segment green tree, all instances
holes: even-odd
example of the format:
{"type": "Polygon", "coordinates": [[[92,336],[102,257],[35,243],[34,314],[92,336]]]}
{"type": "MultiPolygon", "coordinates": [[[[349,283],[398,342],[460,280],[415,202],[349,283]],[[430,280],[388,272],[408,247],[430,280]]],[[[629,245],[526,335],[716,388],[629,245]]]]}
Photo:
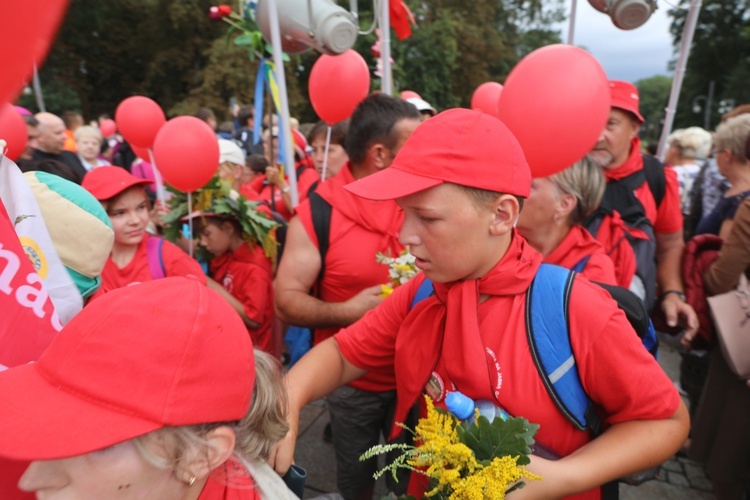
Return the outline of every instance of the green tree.
{"type": "MultiPolygon", "coordinates": [[[[711,82],[715,83],[710,125],[715,126],[720,119],[718,102],[732,100],[737,104],[750,102],[750,87],[746,84],[750,75],[750,0],[704,0],[700,13],[692,45],[675,119],[675,129],[693,125],[703,125],[702,114],[695,114],[692,110],[694,100],[702,96],[706,98],[711,82]]],[[[689,0],[680,0],[678,9],[671,9],[667,12],[672,17],[671,30],[674,46],[678,47],[681,41],[686,19],[689,0]]]]}
{"type": "Polygon", "coordinates": [[[646,120],[644,125],[641,130],[641,136],[644,142],[657,142],[659,139],[666,107],[668,103],[672,82],[672,78],[661,75],[657,75],[652,77],[639,80],[635,84],[638,89],[640,97],[639,107],[641,113],[646,120]]]}

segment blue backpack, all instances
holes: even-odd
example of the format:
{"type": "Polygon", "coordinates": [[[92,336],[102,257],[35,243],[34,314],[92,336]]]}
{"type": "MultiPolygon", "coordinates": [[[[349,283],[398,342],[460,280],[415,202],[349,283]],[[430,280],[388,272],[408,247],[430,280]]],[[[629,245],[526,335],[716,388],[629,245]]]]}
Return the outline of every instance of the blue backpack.
{"type": "MultiPolygon", "coordinates": [[[[550,396],[558,408],[575,427],[582,431],[589,429],[595,436],[601,433],[601,420],[594,411],[594,405],[584,390],[576,366],[576,362],[570,340],[568,316],[569,299],[576,271],[549,264],[541,264],[526,296],[526,328],[529,347],[539,374],[550,396]]],[[[647,350],[656,357],[658,342],[655,330],[641,300],[631,292],[621,287],[595,283],[607,290],[625,314],[647,350]]],[[[435,293],[432,282],[426,278],[414,296],[411,307],[435,293]]]]}

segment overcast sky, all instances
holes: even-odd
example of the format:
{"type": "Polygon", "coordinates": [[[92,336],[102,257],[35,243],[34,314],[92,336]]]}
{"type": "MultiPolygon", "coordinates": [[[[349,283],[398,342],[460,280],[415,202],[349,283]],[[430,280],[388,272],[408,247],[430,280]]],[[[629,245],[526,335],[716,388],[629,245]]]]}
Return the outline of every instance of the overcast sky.
{"type": "MultiPolygon", "coordinates": [[[[667,69],[669,61],[674,58],[669,28],[671,18],[666,14],[670,7],[664,0],[658,0],[658,9],[643,26],[634,30],[626,31],[618,29],[607,15],[599,12],[591,6],[587,0],[577,0],[577,11],[574,44],[585,48],[596,57],[603,67],[610,79],[618,79],[633,82],[656,75],[666,75],[671,76],[672,72],[667,69]]],[[[560,26],[563,43],[567,41],[568,33],[568,21],[560,26]]]]}

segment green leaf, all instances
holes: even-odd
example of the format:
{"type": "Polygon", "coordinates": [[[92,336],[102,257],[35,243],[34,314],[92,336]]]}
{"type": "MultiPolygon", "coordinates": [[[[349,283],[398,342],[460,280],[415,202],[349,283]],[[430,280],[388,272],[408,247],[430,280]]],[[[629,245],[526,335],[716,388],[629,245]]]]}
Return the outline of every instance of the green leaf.
{"type": "MultiPolygon", "coordinates": [[[[273,55],[273,48],[271,44],[266,43],[264,48],[269,54],[273,55]]],[[[288,54],[284,53],[282,53],[282,60],[285,62],[290,62],[290,58],[288,54]]]]}
{"type": "Polygon", "coordinates": [[[253,37],[252,33],[244,33],[237,36],[234,40],[234,45],[239,46],[253,46],[253,37]]]}
{"type": "Polygon", "coordinates": [[[505,456],[518,456],[518,465],[527,465],[530,461],[528,456],[534,443],[533,437],[539,428],[538,424],[530,424],[526,419],[518,417],[505,420],[495,418],[491,424],[485,416],[479,416],[471,426],[465,429],[463,425],[457,427],[459,438],[466,445],[473,450],[478,461],[483,462],[490,462],[493,458],[505,456]]]}

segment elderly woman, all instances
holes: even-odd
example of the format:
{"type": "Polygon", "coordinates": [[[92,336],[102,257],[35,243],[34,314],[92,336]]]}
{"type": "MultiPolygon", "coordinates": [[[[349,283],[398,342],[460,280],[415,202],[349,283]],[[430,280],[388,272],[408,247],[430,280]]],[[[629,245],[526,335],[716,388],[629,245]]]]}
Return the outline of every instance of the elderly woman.
{"type": "Polygon", "coordinates": [[[275,443],[287,433],[285,394],[278,365],[266,355],[254,350],[241,320],[223,298],[196,280],[179,277],[143,283],[119,289],[90,304],[65,327],[37,362],[0,372],[0,399],[13,402],[13,411],[4,414],[0,445],[0,454],[10,458],[32,461],[19,482],[20,489],[37,493],[39,498],[156,498],[168,500],[283,499],[296,498],[264,462],[275,443]]]}
{"type": "Polygon", "coordinates": [[[311,155],[315,169],[323,181],[336,175],[341,168],[348,162],[349,158],[344,148],[345,141],[348,129],[348,122],[340,122],[333,125],[331,131],[327,162],[324,167],[325,148],[328,126],[324,121],[318,121],[311,130],[308,135],[308,141],[312,149],[311,155]]]}
{"type": "Polygon", "coordinates": [[[750,163],[745,151],[746,142],[750,136],[750,114],[743,114],[730,119],[718,126],[715,135],[715,157],[720,172],[728,181],[730,186],[721,200],[717,203],[712,212],[701,220],[696,229],[695,234],[715,234],[725,240],[731,230],[732,222],[737,208],[744,199],[750,195],[750,163]]]}
{"type": "Polygon", "coordinates": [[[683,213],[689,213],[688,201],[690,192],[701,167],[696,161],[708,158],[711,151],[712,139],[710,133],[699,127],[689,127],[691,128],[675,130],[668,138],[668,148],[665,158],[665,162],[676,171],[679,184],[683,213]]]}
{"type": "Polygon", "coordinates": [[[569,168],[552,176],[533,180],[529,197],[525,201],[519,217],[517,227],[520,234],[526,238],[533,247],[544,255],[544,262],[555,264],[578,271],[591,280],[617,286],[614,264],[607,254],[604,247],[579,224],[597,208],[603,196],[605,188],[605,181],[601,170],[586,157],[569,168]]]}
{"type": "Polygon", "coordinates": [[[107,161],[99,157],[103,142],[102,136],[99,130],[91,126],[81,126],[76,129],[74,135],[79,158],[88,172],[97,167],[112,165],[107,161]]]}
{"type": "MultiPolygon", "coordinates": [[[[742,498],[750,468],[750,429],[747,425],[747,419],[750,414],[750,381],[740,380],[729,368],[721,349],[714,348],[707,378],[693,424],[692,439],[689,450],[689,457],[706,464],[717,498],[730,500],[742,498]]],[[[722,294],[736,288],[740,274],[750,275],[750,199],[745,199],[737,210],[734,223],[717,258],[710,266],[704,276],[704,284],[708,295],[722,294]]],[[[689,344],[690,338],[684,341],[689,344]]]]}

